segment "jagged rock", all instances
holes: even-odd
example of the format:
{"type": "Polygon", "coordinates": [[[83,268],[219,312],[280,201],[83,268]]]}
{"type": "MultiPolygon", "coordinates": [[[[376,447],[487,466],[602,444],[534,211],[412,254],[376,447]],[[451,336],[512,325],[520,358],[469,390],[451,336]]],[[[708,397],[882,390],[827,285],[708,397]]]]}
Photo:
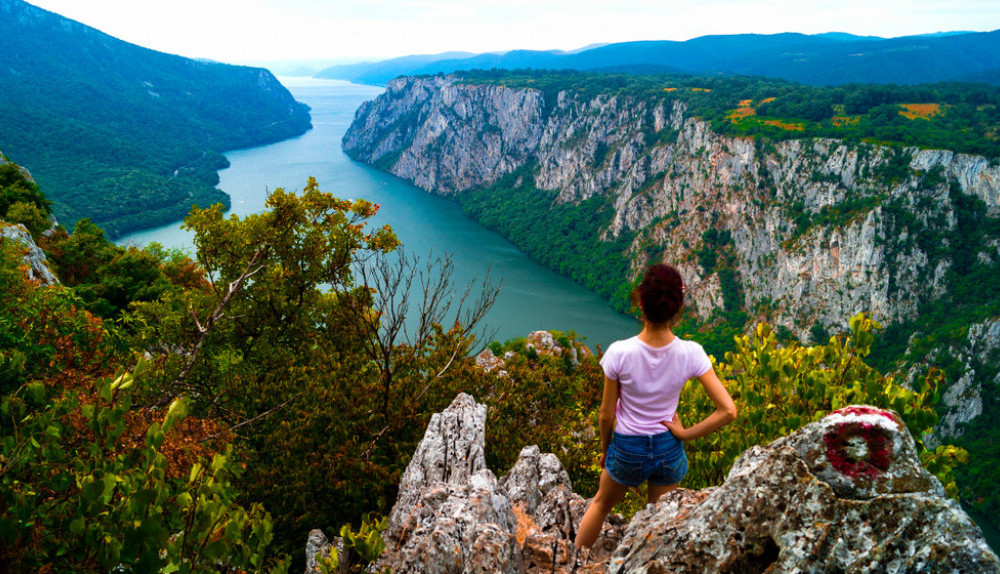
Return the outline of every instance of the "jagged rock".
{"type": "Polygon", "coordinates": [[[479,572],[516,573],[525,572],[516,538],[514,512],[508,499],[500,492],[496,478],[485,466],[484,452],[486,409],[463,392],[444,412],[433,415],[423,439],[402,478],[398,498],[390,514],[388,527],[383,536],[388,545],[380,563],[396,573],[415,572],[465,573],[479,572]]]}
{"type": "Polygon", "coordinates": [[[37,246],[25,227],[20,224],[11,224],[0,220],[0,242],[9,241],[19,244],[23,251],[24,268],[29,279],[37,281],[42,285],[50,285],[57,284],[58,280],[48,267],[47,259],[43,251],[37,246]]]}
{"type": "MultiPolygon", "coordinates": [[[[543,454],[536,445],[523,448],[516,463],[501,481],[501,487],[510,500],[517,518],[517,535],[523,551],[523,558],[527,572],[570,572],[574,565],[574,544],[576,529],[590,502],[573,492],[571,480],[556,456],[550,453],[543,454]]],[[[619,514],[611,514],[590,553],[584,569],[577,568],[576,572],[603,572],[608,559],[622,537],[626,523],[619,514]]]]}
{"type": "MultiPolygon", "coordinates": [[[[724,485],[699,491],[678,489],[637,513],[628,526],[620,516],[612,513],[591,552],[575,556],[572,540],[589,502],[573,492],[570,478],[554,455],[541,453],[537,446],[525,447],[511,470],[499,482],[483,463],[486,408],[462,393],[449,408],[433,417],[404,478],[384,536],[388,548],[377,566],[396,572],[592,573],[732,573],[953,572],[1000,573],[1000,561],[987,545],[981,532],[956,502],[944,498],[940,482],[920,466],[913,439],[895,414],[870,407],[847,407],[766,446],[749,448],[735,463],[724,485]]],[[[311,547],[321,548],[325,540],[312,541],[311,547]]]]}
{"type": "Polygon", "coordinates": [[[336,550],[338,557],[338,563],[337,574],[346,574],[349,562],[349,557],[347,549],[343,539],[336,536],[332,542],[328,540],[322,530],[315,529],[309,532],[306,548],[306,574],[320,574],[321,571],[318,566],[319,560],[330,557],[331,550],[336,550]]]}
{"type": "Polygon", "coordinates": [[[764,447],[752,447],[737,460],[723,486],[695,493],[680,489],[665,496],[660,502],[636,514],[611,562],[610,573],[646,573],[767,572],[771,574],[798,572],[1000,572],[1000,561],[985,542],[981,532],[955,501],[944,499],[940,483],[918,464],[913,440],[894,413],[869,407],[848,407],[764,447]]]}
{"type": "Polygon", "coordinates": [[[486,372],[490,372],[503,366],[504,360],[498,357],[496,357],[490,349],[485,349],[475,357],[475,365],[486,372]]]}
{"type": "MultiPolygon", "coordinates": [[[[515,573],[568,572],[572,569],[575,529],[587,507],[587,501],[573,492],[569,476],[554,455],[541,453],[537,446],[526,447],[509,473],[500,482],[485,466],[484,458],[486,409],[467,395],[461,393],[447,410],[433,416],[423,439],[403,476],[397,501],[390,514],[388,527],[383,536],[388,547],[378,565],[396,572],[496,572],[515,573]]],[[[576,570],[581,574],[601,571],[624,531],[625,521],[618,515],[612,515],[596,545],[588,567],[576,570]]]]}

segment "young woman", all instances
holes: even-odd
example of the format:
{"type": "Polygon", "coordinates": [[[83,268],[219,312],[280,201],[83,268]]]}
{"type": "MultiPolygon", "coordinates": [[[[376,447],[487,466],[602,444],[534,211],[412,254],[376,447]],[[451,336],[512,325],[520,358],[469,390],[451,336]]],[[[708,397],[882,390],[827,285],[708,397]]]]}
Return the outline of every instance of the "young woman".
{"type": "Polygon", "coordinates": [[[734,402],[716,375],[708,357],[699,344],[676,337],[671,330],[679,320],[683,306],[684,288],[680,275],[675,268],[663,264],[650,267],[632,296],[633,303],[642,309],[644,327],[637,336],[611,344],[601,360],[605,375],[603,396],[599,420],[602,450],[599,488],[578,529],[576,543],[578,547],[589,548],[599,535],[603,522],[613,507],[621,501],[629,488],[648,482],[648,503],[654,503],[664,494],[676,487],[687,471],[687,460],[682,443],[707,435],[735,419],[738,414],[734,402]],[[717,408],[713,413],[692,427],[684,428],[675,413],[682,387],[690,378],[697,378],[717,408]]]}

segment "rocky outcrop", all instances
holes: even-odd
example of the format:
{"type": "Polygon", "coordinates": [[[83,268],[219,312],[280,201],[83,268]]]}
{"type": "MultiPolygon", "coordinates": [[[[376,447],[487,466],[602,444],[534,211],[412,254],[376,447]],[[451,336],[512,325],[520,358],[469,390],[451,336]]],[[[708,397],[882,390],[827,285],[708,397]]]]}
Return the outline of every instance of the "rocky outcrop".
{"type": "MultiPolygon", "coordinates": [[[[399,494],[383,536],[387,546],[378,566],[396,573],[416,572],[453,573],[511,573],[567,571],[573,566],[575,529],[586,509],[587,501],[573,492],[569,477],[554,454],[542,454],[537,447],[525,447],[511,471],[500,480],[484,466],[486,408],[463,393],[444,411],[433,416],[423,439],[401,479],[399,494]]],[[[624,531],[625,521],[613,514],[597,542],[590,563],[578,573],[601,572],[624,531]]],[[[314,550],[328,547],[320,530],[312,532],[307,550],[307,560],[314,564],[314,550]]]]}
{"type": "Polygon", "coordinates": [[[400,572],[553,572],[670,573],[801,572],[955,572],[1000,573],[1000,561],[987,545],[980,531],[956,502],[945,498],[940,482],[920,465],[912,438],[895,413],[864,406],[844,408],[766,446],[753,447],[738,458],[722,486],[696,491],[677,489],[639,512],[626,527],[620,517],[611,516],[590,557],[574,556],[572,542],[587,502],[572,492],[570,480],[554,455],[540,453],[537,447],[526,447],[512,470],[499,482],[483,465],[485,407],[461,394],[447,410],[435,416],[406,473],[384,537],[388,548],[379,565],[400,572]]]}
{"type": "Polygon", "coordinates": [[[1000,371],[997,367],[1000,363],[1000,318],[992,318],[970,326],[962,344],[945,349],[938,349],[937,353],[950,355],[960,366],[962,375],[943,392],[940,410],[942,414],[940,422],[935,428],[933,437],[929,437],[932,445],[964,434],[963,425],[972,421],[982,415],[984,406],[984,393],[987,397],[994,396],[1000,389],[1000,371]]]}
{"type": "Polygon", "coordinates": [[[28,278],[42,285],[50,285],[58,283],[58,280],[49,268],[45,254],[36,244],[24,226],[20,224],[10,224],[0,220],[0,244],[7,242],[12,242],[16,245],[16,249],[22,253],[23,268],[28,278]]]}
{"type": "Polygon", "coordinates": [[[635,516],[611,563],[610,573],[640,573],[767,572],[773,574],[797,572],[1000,572],[1000,562],[984,540],[981,532],[956,502],[945,498],[939,481],[919,465],[912,438],[895,414],[868,407],[848,407],[767,446],[751,448],[736,461],[723,486],[699,492],[677,490],[635,516]]]}

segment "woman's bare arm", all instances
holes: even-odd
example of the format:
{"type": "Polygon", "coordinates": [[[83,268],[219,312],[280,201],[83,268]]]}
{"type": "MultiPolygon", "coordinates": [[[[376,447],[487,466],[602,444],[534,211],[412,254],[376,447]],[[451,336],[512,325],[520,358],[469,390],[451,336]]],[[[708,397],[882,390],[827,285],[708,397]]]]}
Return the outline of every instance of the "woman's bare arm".
{"type": "Polygon", "coordinates": [[[734,402],[722,383],[714,372],[714,368],[710,368],[707,372],[697,378],[705,389],[717,409],[703,420],[689,428],[684,428],[676,414],[672,421],[664,421],[663,423],[677,439],[685,442],[706,436],[737,418],[737,409],[734,402]]]}
{"type": "Polygon", "coordinates": [[[606,376],[605,377],[602,401],[599,413],[599,426],[601,442],[601,457],[600,461],[602,468],[604,465],[605,457],[611,438],[614,429],[616,408],[619,396],[619,382],[606,376]]]}

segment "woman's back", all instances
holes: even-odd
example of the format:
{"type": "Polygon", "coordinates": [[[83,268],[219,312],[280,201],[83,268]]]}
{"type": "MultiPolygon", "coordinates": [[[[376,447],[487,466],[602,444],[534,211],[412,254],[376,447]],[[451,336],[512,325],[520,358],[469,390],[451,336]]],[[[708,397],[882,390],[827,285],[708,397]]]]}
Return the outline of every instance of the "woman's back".
{"type": "Polygon", "coordinates": [[[681,391],[686,381],[702,375],[711,368],[711,363],[700,344],[675,337],[665,346],[653,347],[636,336],[611,344],[601,361],[605,375],[619,382],[620,392],[615,414],[616,418],[615,432],[628,435],[651,435],[665,432],[661,422],[671,420],[676,409],[681,391]]]}

